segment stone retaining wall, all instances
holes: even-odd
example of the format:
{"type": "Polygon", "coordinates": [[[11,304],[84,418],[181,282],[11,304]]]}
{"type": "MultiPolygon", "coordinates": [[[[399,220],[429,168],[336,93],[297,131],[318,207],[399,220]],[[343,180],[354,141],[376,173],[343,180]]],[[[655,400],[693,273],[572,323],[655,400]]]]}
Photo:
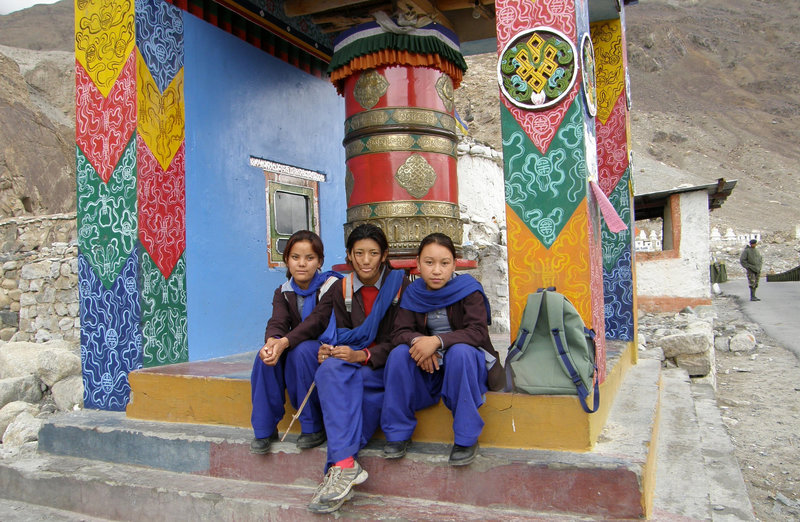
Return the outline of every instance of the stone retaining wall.
{"type": "Polygon", "coordinates": [[[75,213],[33,217],[16,217],[0,221],[0,236],[2,243],[0,250],[0,260],[3,270],[3,277],[0,281],[0,340],[31,341],[43,342],[53,339],[80,341],[78,286],[78,272],[75,213]]]}

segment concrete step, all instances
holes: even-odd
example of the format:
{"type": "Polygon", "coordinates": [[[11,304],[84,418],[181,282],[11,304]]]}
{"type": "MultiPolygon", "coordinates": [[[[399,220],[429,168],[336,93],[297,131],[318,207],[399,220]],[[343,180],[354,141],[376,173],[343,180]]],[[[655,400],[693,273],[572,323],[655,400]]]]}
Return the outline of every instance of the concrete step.
{"type": "Polygon", "coordinates": [[[102,518],[92,517],[80,513],[47,507],[29,503],[10,500],[0,498],[0,519],[4,522],[28,522],[32,521],[65,522],[101,522],[107,520],[102,518]]]}
{"type": "MultiPolygon", "coordinates": [[[[608,425],[592,452],[577,452],[542,450],[518,450],[482,447],[476,461],[469,467],[455,468],[447,465],[450,444],[415,442],[405,459],[387,461],[381,457],[383,442],[377,439],[360,452],[359,461],[370,474],[369,480],[358,488],[360,493],[379,496],[391,495],[426,502],[443,502],[489,509],[495,506],[528,511],[620,518],[637,518],[649,513],[653,491],[654,455],[651,451],[658,405],[660,364],[656,361],[642,361],[630,370],[609,413],[608,425]]],[[[295,434],[282,443],[275,443],[269,455],[253,455],[249,453],[251,430],[237,427],[144,421],[127,418],[123,413],[87,410],[52,416],[39,433],[39,451],[45,453],[129,465],[143,466],[164,471],[293,487],[313,487],[321,478],[325,460],[325,446],[301,452],[294,446],[295,434]]]]}
{"type": "Polygon", "coordinates": [[[704,467],[710,480],[709,497],[711,508],[711,520],[716,521],[737,521],[741,520],[752,521],[756,520],[739,464],[735,456],[733,445],[722,420],[720,411],[717,405],[715,392],[710,385],[701,382],[690,385],[701,434],[700,444],[704,467]]]}
{"type": "Polygon", "coordinates": [[[704,466],[700,444],[700,432],[690,388],[690,379],[686,370],[679,368],[663,370],[662,375],[661,406],[657,450],[659,456],[658,463],[654,503],[656,516],[664,518],[668,515],[684,517],[695,520],[709,520],[711,516],[708,491],[708,477],[704,466]]]}
{"type": "Polygon", "coordinates": [[[721,419],[713,388],[706,383],[692,383],[685,369],[673,368],[662,371],[661,407],[657,446],[658,460],[653,517],[659,520],[674,520],[678,519],[728,521],[756,520],[731,443],[721,419]]]}
{"type": "Polygon", "coordinates": [[[43,455],[38,457],[12,461],[0,461],[0,498],[5,497],[18,505],[22,502],[37,504],[31,514],[56,514],[63,517],[50,520],[92,520],[103,519],[123,521],[157,520],[184,521],[212,520],[241,522],[271,520],[289,521],[352,518],[375,520],[544,521],[590,520],[589,518],[493,507],[484,507],[357,492],[337,513],[326,516],[312,514],[305,508],[316,487],[315,481],[307,480],[305,485],[279,485],[179,473],[79,458],[43,455]]]}

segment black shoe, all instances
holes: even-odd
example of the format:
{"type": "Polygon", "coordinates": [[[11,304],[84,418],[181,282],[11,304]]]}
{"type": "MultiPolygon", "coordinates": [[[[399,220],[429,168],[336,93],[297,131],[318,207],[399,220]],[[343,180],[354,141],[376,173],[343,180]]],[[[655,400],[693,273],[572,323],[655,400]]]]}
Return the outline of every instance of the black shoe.
{"type": "Polygon", "coordinates": [[[754,301],[761,301],[761,299],[754,296],[749,300],[754,301]]]}
{"type": "Polygon", "coordinates": [[[278,440],[278,433],[276,429],[271,436],[266,438],[255,438],[251,441],[250,448],[250,453],[255,454],[268,454],[273,440],[278,440]]]}
{"type": "Polygon", "coordinates": [[[383,457],[386,459],[398,459],[404,457],[410,444],[411,440],[406,440],[402,441],[387,441],[384,446],[383,451],[383,457]]]}
{"type": "Polygon", "coordinates": [[[301,433],[296,442],[296,446],[300,449],[309,449],[322,445],[327,439],[326,431],[322,430],[317,432],[311,433],[301,433]]]}
{"type": "Polygon", "coordinates": [[[467,447],[454,444],[449,457],[449,464],[453,466],[462,466],[471,464],[476,456],[479,445],[476,441],[474,445],[467,447]]]}

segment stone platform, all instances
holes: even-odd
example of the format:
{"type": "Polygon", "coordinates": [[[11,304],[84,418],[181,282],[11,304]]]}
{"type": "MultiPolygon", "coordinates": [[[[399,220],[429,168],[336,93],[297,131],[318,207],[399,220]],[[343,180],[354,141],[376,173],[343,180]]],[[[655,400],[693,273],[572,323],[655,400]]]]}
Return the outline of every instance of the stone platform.
{"type": "MultiPolygon", "coordinates": [[[[605,424],[612,404],[625,374],[635,362],[636,353],[631,343],[607,342],[607,377],[600,387],[600,409],[590,416],[583,411],[576,396],[540,396],[489,392],[480,412],[486,424],[479,441],[482,446],[496,448],[562,450],[582,452],[593,448],[605,424]]],[[[131,400],[127,408],[127,416],[132,419],[250,427],[250,374],[256,352],[249,352],[212,360],[177,364],[138,370],[130,373],[131,400]]],[[[452,442],[451,414],[441,402],[435,406],[418,412],[418,425],[413,438],[419,442],[452,442]]],[[[284,432],[294,411],[287,400],[285,418],[278,426],[279,431],[284,432]]],[[[300,433],[297,424],[292,431],[300,433]]]]}
{"type": "MultiPolygon", "coordinates": [[[[608,414],[608,425],[590,452],[531,449],[512,449],[483,445],[473,465],[457,469],[446,464],[451,441],[421,442],[417,437],[405,459],[388,461],[381,458],[382,440],[373,440],[360,454],[358,459],[371,476],[358,490],[357,498],[370,505],[377,500],[399,507],[403,502],[388,499],[410,499],[412,505],[457,506],[475,510],[473,515],[490,519],[536,518],[549,519],[562,516],[623,519],[644,517],[650,514],[654,488],[654,444],[658,415],[660,364],[656,361],[644,361],[630,369],[608,414]]],[[[283,492],[284,503],[295,504],[300,514],[322,476],[325,459],[325,447],[300,452],[294,445],[294,433],[283,443],[275,443],[269,455],[250,455],[251,429],[242,427],[138,420],[121,413],[89,410],[52,417],[39,433],[39,451],[47,456],[40,471],[73,465],[61,458],[86,460],[83,466],[103,472],[102,462],[179,474],[174,487],[193,476],[222,481],[218,487],[232,480],[251,484],[261,502],[279,502],[267,492],[283,492]]],[[[183,486],[195,496],[215,494],[200,482],[183,486]]],[[[357,511],[365,504],[347,504],[344,512],[357,511]]],[[[94,487],[85,482],[72,477],[78,489],[94,487]]],[[[451,418],[448,412],[439,422],[448,426],[451,418]]],[[[107,477],[95,479],[103,484],[113,479],[107,477]]]]}

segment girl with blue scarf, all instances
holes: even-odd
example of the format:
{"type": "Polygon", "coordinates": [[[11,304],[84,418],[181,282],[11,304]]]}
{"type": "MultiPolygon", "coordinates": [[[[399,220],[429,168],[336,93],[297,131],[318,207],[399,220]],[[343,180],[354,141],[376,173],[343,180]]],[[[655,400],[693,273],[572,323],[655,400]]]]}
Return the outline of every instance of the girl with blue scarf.
{"type": "Polygon", "coordinates": [[[417,265],[421,275],[404,292],[392,337],[397,346],[389,355],[384,373],[385,391],[381,425],[387,441],[384,450],[384,458],[399,458],[405,455],[417,422],[414,412],[437,403],[440,397],[453,414],[454,443],[449,460],[451,465],[469,465],[477,454],[479,436],[484,424],[478,412],[487,389],[498,390],[503,389],[505,376],[489,337],[490,307],[481,284],[470,275],[455,276],[455,248],[451,239],[442,233],[433,233],[423,239],[418,250],[417,265]]]}
{"type": "MultiPolygon", "coordinates": [[[[251,372],[252,424],[255,437],[250,446],[251,453],[264,454],[269,452],[272,440],[277,438],[277,425],[284,416],[285,393],[288,389],[291,404],[297,408],[302,401],[313,381],[318,365],[319,342],[308,341],[288,350],[277,342],[309,316],[324,293],[341,275],[334,272],[320,272],[324,259],[324,246],[318,235],[306,230],[295,232],[288,240],[283,255],[283,260],[287,267],[287,282],[276,289],[273,297],[272,314],[265,331],[265,343],[258,353],[251,372]]],[[[297,441],[298,448],[307,449],[320,445],[326,440],[318,394],[315,389],[299,418],[302,432],[297,441]]]]}
{"type": "Polygon", "coordinates": [[[287,334],[284,342],[293,345],[303,339],[318,338],[322,343],[317,354],[320,365],[315,377],[327,438],[326,475],[307,507],[314,513],[328,513],[337,510],[352,494],[353,486],[363,483],[368,475],[356,459],[358,453],[378,428],[383,400],[383,367],[393,345],[391,335],[402,289],[409,284],[403,270],[392,270],[387,263],[388,241],[380,228],[370,224],[357,226],[350,234],[346,245],[347,259],[354,271],[345,278],[336,282],[306,322],[287,334]]]}

